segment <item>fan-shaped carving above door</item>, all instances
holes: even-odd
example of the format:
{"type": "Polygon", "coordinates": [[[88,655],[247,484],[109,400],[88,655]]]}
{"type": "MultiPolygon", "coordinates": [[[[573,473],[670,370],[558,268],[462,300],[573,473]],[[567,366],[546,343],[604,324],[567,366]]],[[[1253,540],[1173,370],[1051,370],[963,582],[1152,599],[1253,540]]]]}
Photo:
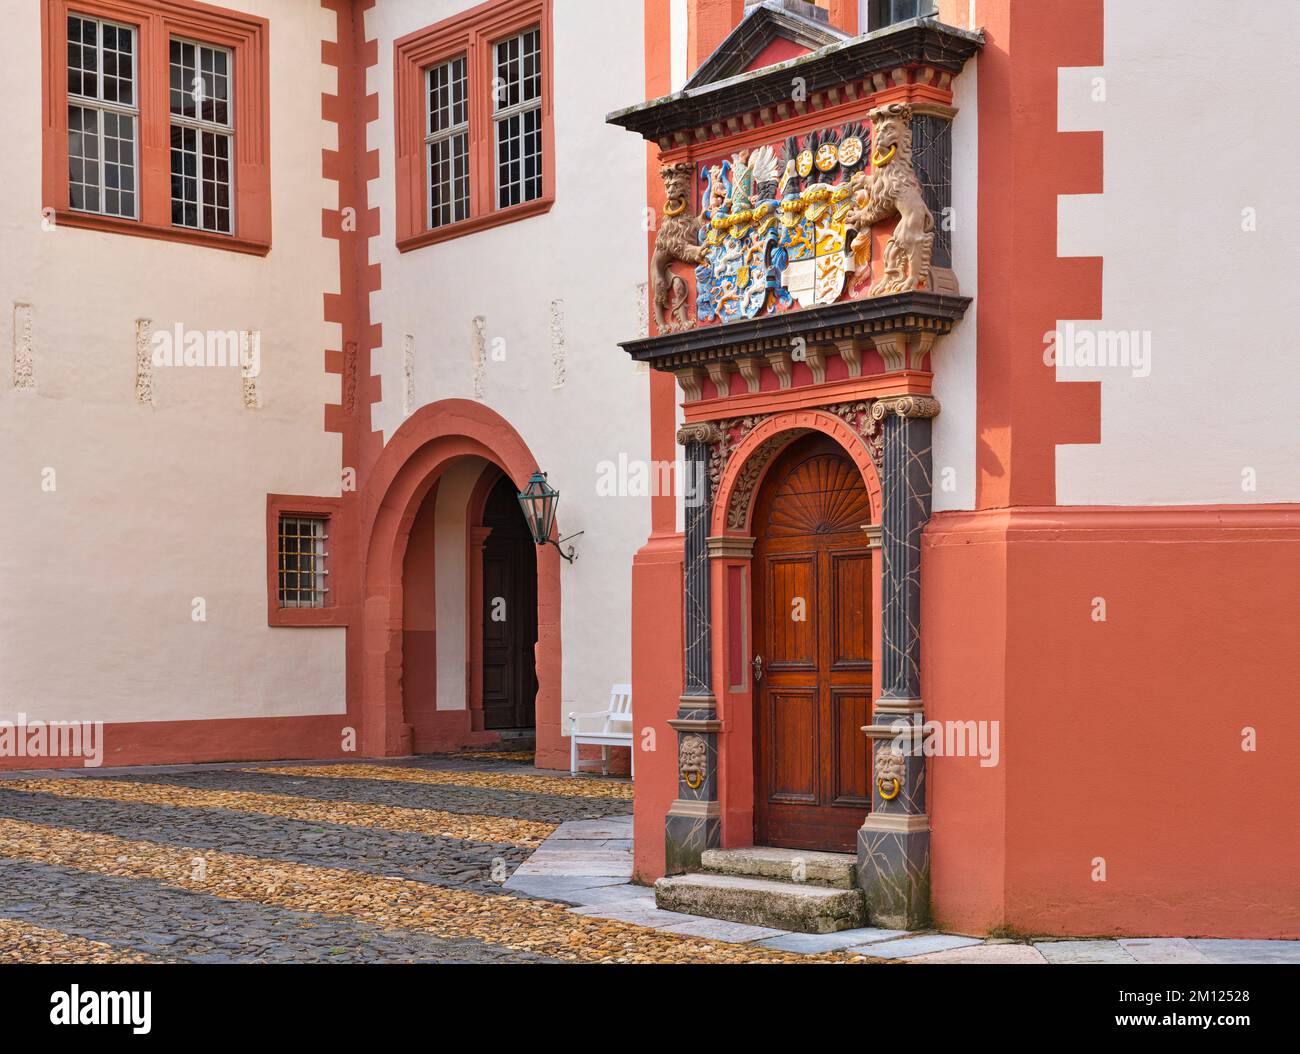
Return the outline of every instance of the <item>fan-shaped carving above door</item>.
{"type": "Polygon", "coordinates": [[[844,453],[822,452],[808,457],[792,466],[776,487],[767,529],[770,536],[797,536],[851,531],[871,522],[871,510],[867,493],[856,465],[844,453]]]}

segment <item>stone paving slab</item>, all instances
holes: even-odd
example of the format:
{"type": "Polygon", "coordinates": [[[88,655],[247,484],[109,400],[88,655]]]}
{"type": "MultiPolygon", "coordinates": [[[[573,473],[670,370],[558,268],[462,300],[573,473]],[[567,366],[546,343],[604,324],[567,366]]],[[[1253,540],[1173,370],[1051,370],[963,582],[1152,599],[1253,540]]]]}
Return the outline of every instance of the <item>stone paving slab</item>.
{"type": "Polygon", "coordinates": [[[1025,964],[1046,965],[1047,961],[1043,954],[1032,946],[1023,944],[993,944],[980,943],[965,947],[957,948],[910,957],[906,961],[919,964],[1025,964]]]}
{"type": "Polygon", "coordinates": [[[1235,964],[1300,964],[1300,941],[1284,940],[1246,940],[1201,938],[1188,941],[1193,948],[1208,956],[1212,962],[1235,964]]]}
{"type": "Polygon", "coordinates": [[[1209,956],[1192,945],[1190,941],[1184,938],[1144,938],[1140,939],[1122,939],[1117,943],[1139,963],[1156,964],[1207,964],[1213,961],[1209,956]]]}
{"type": "Polygon", "coordinates": [[[1050,963],[1073,964],[1131,964],[1139,961],[1116,940],[1063,940],[1055,941],[1035,942],[1034,947],[1038,949],[1050,963]]]}
{"type": "Polygon", "coordinates": [[[632,816],[610,816],[597,819],[569,820],[560,825],[552,837],[564,839],[593,839],[597,840],[624,839],[628,844],[627,849],[631,851],[632,829],[632,816]]]}
{"type": "Polygon", "coordinates": [[[657,927],[663,932],[702,937],[728,943],[748,943],[778,936],[786,932],[775,928],[758,926],[707,918],[701,918],[686,922],[657,927]]]}
{"type": "Polygon", "coordinates": [[[656,907],[654,892],[650,888],[629,884],[621,884],[573,891],[561,898],[578,907],[601,907],[620,908],[629,907],[652,908],[656,907]]]}
{"type": "Polygon", "coordinates": [[[878,941],[888,940],[909,935],[909,931],[884,929],[872,927],[863,927],[826,934],[810,934],[789,932],[760,942],[765,946],[779,950],[809,954],[817,954],[848,949],[878,941]]]}
{"type": "Polygon", "coordinates": [[[562,877],[543,875],[520,875],[516,873],[506,880],[503,887],[507,891],[538,898],[570,902],[578,894],[605,887],[621,888],[627,885],[625,877],[616,876],[574,876],[562,877]]]}
{"type": "Polygon", "coordinates": [[[593,918],[610,919],[659,930],[671,925],[684,923],[701,921],[701,917],[637,905],[623,907],[599,905],[587,907],[574,907],[569,909],[572,913],[593,918]]]}
{"type": "Polygon", "coordinates": [[[983,941],[968,937],[944,934],[923,934],[919,935],[869,943],[847,949],[848,951],[881,958],[896,959],[909,958],[935,952],[967,948],[977,945],[983,945],[983,941]]]}

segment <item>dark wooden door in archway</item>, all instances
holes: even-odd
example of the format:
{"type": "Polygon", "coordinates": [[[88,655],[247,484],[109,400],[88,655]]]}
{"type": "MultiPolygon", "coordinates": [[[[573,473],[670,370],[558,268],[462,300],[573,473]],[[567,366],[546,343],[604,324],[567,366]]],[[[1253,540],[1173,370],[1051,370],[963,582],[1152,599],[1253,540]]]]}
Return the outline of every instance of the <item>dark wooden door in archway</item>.
{"type": "Polygon", "coordinates": [[[482,710],[485,729],[532,728],[535,724],[535,699],[537,690],[534,649],[537,639],[537,599],[536,546],[528,530],[511,480],[504,475],[491,491],[484,507],[483,526],[492,528],[483,548],[482,710]]]}
{"type": "Polygon", "coordinates": [[[871,641],[872,580],[871,555],[862,526],[870,523],[869,499],[858,469],[840,446],[820,434],[795,441],[770,468],[754,514],[754,634],[763,673],[755,685],[755,844],[851,853],[856,847],[856,834],[870,806],[869,741],[860,728],[869,723],[872,685],[871,641]]]}

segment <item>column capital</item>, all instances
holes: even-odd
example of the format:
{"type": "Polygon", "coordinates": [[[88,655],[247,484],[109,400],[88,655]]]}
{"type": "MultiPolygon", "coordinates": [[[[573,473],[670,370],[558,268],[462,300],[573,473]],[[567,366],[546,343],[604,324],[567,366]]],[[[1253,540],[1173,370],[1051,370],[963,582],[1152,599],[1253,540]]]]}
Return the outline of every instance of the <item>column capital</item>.
{"type": "Polygon", "coordinates": [[[874,419],[879,421],[892,414],[903,418],[932,418],[938,415],[941,410],[941,403],[931,395],[918,394],[889,395],[874,401],[871,412],[874,419]]]}
{"type": "Polygon", "coordinates": [[[700,422],[684,425],[677,431],[676,440],[678,444],[685,445],[694,442],[710,445],[718,443],[722,438],[722,433],[716,424],[709,422],[700,422]]]}

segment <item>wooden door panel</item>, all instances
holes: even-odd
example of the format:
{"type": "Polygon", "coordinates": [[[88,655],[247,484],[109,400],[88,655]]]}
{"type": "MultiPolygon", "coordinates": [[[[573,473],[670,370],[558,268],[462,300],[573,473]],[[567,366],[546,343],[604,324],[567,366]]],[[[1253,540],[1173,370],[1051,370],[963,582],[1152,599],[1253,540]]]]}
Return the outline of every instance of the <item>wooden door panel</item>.
{"type": "Polygon", "coordinates": [[[833,731],[829,739],[833,747],[827,798],[832,803],[867,810],[871,804],[870,781],[870,741],[860,729],[870,723],[871,695],[870,684],[860,688],[832,688],[830,694],[828,724],[833,731]]]}
{"type": "Polygon", "coordinates": [[[771,767],[769,783],[769,801],[815,802],[817,798],[817,758],[816,741],[817,695],[815,689],[795,691],[773,688],[768,693],[768,727],[770,739],[769,759],[771,767]]]}
{"type": "Polygon", "coordinates": [[[768,641],[765,663],[770,673],[793,668],[816,670],[817,630],[817,610],[816,553],[786,555],[772,558],[769,563],[767,579],[770,610],[768,641]]]}
{"type": "Polygon", "coordinates": [[[831,628],[831,670],[858,669],[871,666],[871,616],[872,590],[871,557],[869,552],[830,552],[828,556],[831,599],[831,609],[828,624],[831,628]]]}

